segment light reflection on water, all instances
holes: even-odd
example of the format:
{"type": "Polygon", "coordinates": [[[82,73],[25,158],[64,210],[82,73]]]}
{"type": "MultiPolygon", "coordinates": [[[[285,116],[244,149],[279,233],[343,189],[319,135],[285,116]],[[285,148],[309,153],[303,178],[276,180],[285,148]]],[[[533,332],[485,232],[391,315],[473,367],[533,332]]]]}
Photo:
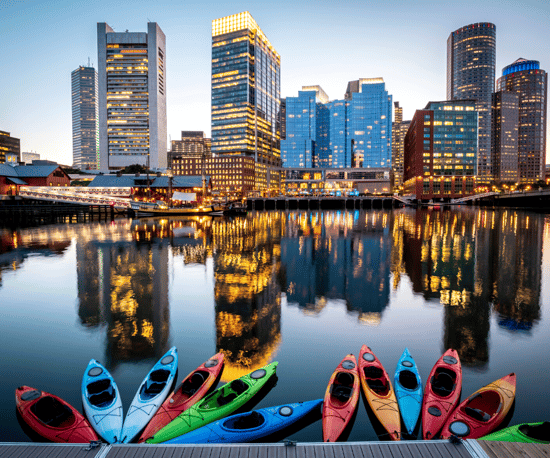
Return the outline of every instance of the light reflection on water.
{"type": "MultiPolygon", "coordinates": [[[[78,408],[81,373],[90,358],[101,360],[114,375],[127,403],[148,369],[172,344],[180,351],[180,379],[214,353],[224,351],[227,362],[222,381],[228,381],[278,359],[279,383],[259,407],[322,397],[331,373],[346,353],[357,353],[364,342],[373,348],[391,375],[404,346],[409,346],[424,379],[439,356],[448,347],[457,348],[465,371],[463,395],[467,396],[481,386],[514,370],[518,375],[518,400],[513,422],[542,420],[550,405],[539,361],[548,360],[550,324],[542,318],[549,307],[547,289],[550,278],[550,220],[543,215],[511,211],[465,209],[444,211],[414,210],[355,212],[263,212],[236,219],[213,218],[142,219],[9,230],[0,228],[0,302],[5,318],[0,325],[4,371],[0,377],[1,424],[0,441],[28,440],[15,422],[13,393],[16,386],[26,384],[57,394],[78,408]]],[[[362,406],[349,440],[376,439],[362,406]]],[[[294,436],[299,440],[321,440],[320,424],[311,425],[294,436]]]]}

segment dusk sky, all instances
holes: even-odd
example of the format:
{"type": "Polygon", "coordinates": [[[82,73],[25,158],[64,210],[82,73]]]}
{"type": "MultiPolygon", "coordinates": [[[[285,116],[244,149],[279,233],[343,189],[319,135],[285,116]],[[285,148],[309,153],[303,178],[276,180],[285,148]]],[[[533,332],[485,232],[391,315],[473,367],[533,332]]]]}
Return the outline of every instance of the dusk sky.
{"type": "Polygon", "coordinates": [[[21,152],[36,151],[42,158],[72,165],[71,102],[70,73],[80,65],[87,65],[88,59],[97,69],[97,22],[106,22],[116,31],[146,32],[148,21],[157,22],[166,36],[166,60],[168,133],[172,139],[180,139],[181,130],[201,130],[210,136],[211,21],[215,19],[248,10],[281,56],[281,97],[296,96],[303,85],[320,85],[332,100],[343,98],[348,81],[360,78],[383,77],[388,91],[404,110],[404,119],[409,119],[430,101],[446,100],[446,44],[449,34],[462,26],[477,22],[493,22],[496,26],[497,48],[496,77],[501,76],[502,68],[521,57],[539,61],[543,70],[550,71],[550,1],[470,0],[450,3],[442,1],[327,1],[281,0],[276,2],[189,0],[180,2],[132,0],[46,1],[0,0],[1,67],[0,76],[0,128],[21,139],[21,152]]]}

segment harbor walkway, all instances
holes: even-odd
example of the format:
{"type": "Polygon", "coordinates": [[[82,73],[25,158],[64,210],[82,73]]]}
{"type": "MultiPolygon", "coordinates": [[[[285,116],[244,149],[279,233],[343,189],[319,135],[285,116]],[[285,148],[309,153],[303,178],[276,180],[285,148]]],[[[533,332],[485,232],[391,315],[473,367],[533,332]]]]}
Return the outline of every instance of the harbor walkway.
{"type": "Polygon", "coordinates": [[[0,443],[0,458],[372,458],[510,458],[514,457],[533,458],[550,458],[550,447],[546,445],[466,440],[455,444],[448,441],[432,441],[368,442],[336,443],[298,443],[207,445],[146,445],[142,444],[116,445],[99,444],[95,447],[83,444],[0,443]]]}

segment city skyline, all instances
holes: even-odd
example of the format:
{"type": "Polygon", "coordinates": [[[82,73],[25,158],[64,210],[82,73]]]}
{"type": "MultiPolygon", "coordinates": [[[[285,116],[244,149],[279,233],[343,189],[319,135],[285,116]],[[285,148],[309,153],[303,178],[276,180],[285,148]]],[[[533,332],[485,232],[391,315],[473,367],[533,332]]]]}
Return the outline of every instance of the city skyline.
{"type": "Polygon", "coordinates": [[[510,2],[482,1],[449,6],[429,1],[406,5],[390,2],[383,5],[367,5],[357,1],[335,7],[321,0],[312,12],[304,3],[283,1],[274,6],[254,2],[189,2],[184,12],[168,1],[155,6],[140,1],[130,4],[124,1],[106,8],[107,2],[73,5],[66,1],[29,3],[13,0],[0,6],[4,20],[0,26],[0,34],[6,38],[4,65],[20,71],[0,72],[0,87],[7,88],[0,97],[0,128],[21,139],[21,151],[35,151],[44,158],[71,165],[72,161],[70,72],[90,58],[97,69],[97,22],[108,22],[118,33],[127,30],[144,33],[146,21],[157,22],[167,36],[167,105],[168,135],[177,139],[181,130],[202,130],[210,137],[211,55],[211,26],[214,19],[249,10],[281,56],[281,97],[295,96],[303,85],[320,85],[333,101],[344,91],[348,81],[360,78],[383,77],[388,91],[403,109],[403,119],[407,120],[430,101],[445,99],[446,77],[446,40],[452,31],[471,23],[492,21],[496,26],[496,76],[500,75],[504,67],[519,58],[539,61],[542,69],[550,69],[550,48],[544,46],[550,7],[543,1],[510,2]]]}

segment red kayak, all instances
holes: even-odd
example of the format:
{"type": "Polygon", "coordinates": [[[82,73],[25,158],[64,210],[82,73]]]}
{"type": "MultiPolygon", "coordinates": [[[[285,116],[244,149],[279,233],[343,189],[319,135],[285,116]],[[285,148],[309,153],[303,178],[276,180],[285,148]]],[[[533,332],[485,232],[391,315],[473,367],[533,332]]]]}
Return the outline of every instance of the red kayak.
{"type": "Polygon", "coordinates": [[[140,443],[154,436],[156,433],[190,407],[200,400],[214,388],[220,379],[224,365],[224,357],[223,353],[218,353],[212,357],[187,376],[176,390],[164,402],[143,431],[138,441],[140,443]]]}
{"type": "Polygon", "coordinates": [[[446,421],[458,404],[460,399],[462,384],[462,373],[460,360],[457,352],[453,349],[449,349],[442,355],[433,367],[428,378],[424,394],[422,409],[422,426],[423,436],[424,440],[433,439],[443,427],[446,421]]]}
{"type": "Polygon", "coordinates": [[[332,375],[328,384],[324,399],[322,416],[323,432],[323,440],[326,442],[333,442],[337,441],[351,421],[357,408],[360,390],[360,383],[356,359],[353,354],[348,354],[341,362],[332,375]]]}
{"type": "Polygon", "coordinates": [[[441,439],[448,439],[452,435],[465,439],[476,439],[488,434],[497,428],[507,415],[512,405],[515,398],[516,384],[516,375],[512,373],[480,389],[465,400],[454,410],[443,427],[441,434],[441,439]]]}
{"type": "Polygon", "coordinates": [[[71,405],[54,395],[26,386],[22,386],[15,389],[16,406],[20,415],[30,428],[45,439],[58,443],[87,443],[100,440],[97,435],[85,417],[71,405]]]}

